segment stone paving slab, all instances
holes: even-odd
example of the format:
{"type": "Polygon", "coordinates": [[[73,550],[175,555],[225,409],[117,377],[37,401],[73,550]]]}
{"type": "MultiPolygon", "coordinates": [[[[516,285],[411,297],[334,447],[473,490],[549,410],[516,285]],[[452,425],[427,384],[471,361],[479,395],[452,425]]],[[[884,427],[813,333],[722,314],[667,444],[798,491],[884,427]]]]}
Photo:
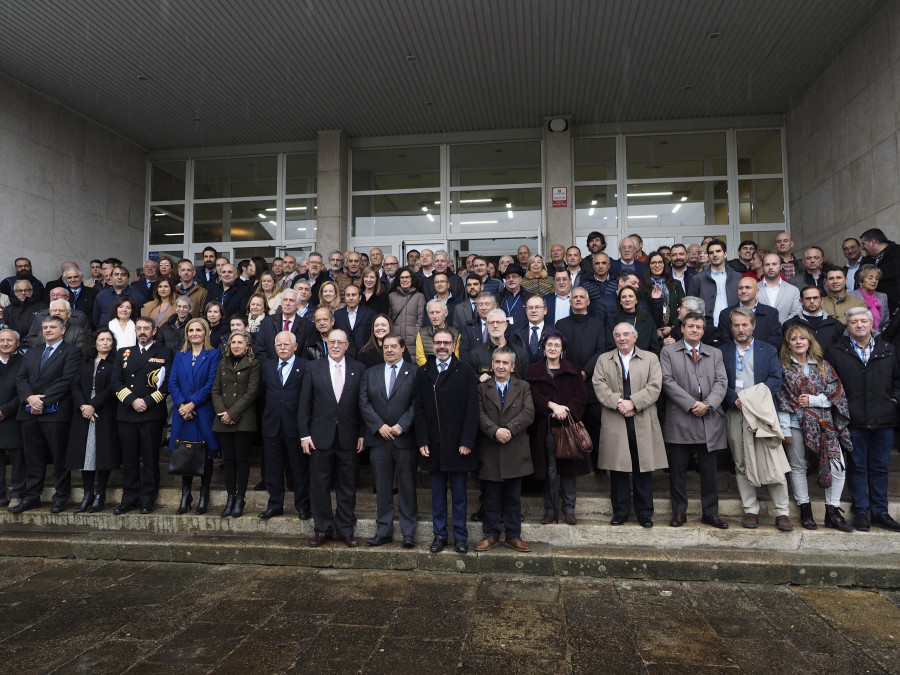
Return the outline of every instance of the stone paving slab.
{"type": "Polygon", "coordinates": [[[566,673],[895,673],[900,663],[900,606],[897,592],[692,581],[487,574],[471,575],[416,571],[376,571],[237,565],[108,562],[0,557],[0,617],[14,617],[0,629],[0,655],[5,673],[310,673],[341,672],[414,674],[467,672],[566,673]],[[72,588],[86,589],[87,595],[75,604],[72,588]]]}

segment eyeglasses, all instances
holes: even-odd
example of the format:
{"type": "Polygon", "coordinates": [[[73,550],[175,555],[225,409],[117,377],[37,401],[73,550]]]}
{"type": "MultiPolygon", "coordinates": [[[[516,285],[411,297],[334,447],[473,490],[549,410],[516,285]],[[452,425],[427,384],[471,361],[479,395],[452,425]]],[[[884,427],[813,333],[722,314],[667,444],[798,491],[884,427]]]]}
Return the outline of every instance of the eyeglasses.
{"type": "Polygon", "coordinates": [[[334,340],[328,340],[327,343],[330,346],[338,346],[344,344],[348,344],[348,341],[334,340]]]}

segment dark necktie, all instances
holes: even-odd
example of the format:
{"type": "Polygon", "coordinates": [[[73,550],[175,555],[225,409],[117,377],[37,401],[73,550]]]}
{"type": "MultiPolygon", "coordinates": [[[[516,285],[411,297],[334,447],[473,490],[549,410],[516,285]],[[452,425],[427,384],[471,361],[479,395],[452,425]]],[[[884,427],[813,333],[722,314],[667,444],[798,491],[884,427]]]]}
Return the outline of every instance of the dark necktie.
{"type": "Polygon", "coordinates": [[[438,364],[438,369],[440,374],[441,373],[445,372],[447,367],[447,363],[446,362],[442,362],[438,364]]]}
{"type": "Polygon", "coordinates": [[[391,396],[396,383],[397,375],[397,366],[392,364],[391,369],[390,380],[389,384],[388,395],[389,398],[391,396]]]}
{"type": "Polygon", "coordinates": [[[472,312],[472,319],[475,320],[478,318],[477,310],[477,306],[475,302],[471,302],[472,312]]]}
{"type": "Polygon", "coordinates": [[[39,369],[42,369],[53,351],[53,347],[48,345],[42,354],[39,366],[39,369]]]}
{"type": "Polygon", "coordinates": [[[487,326],[486,324],[483,325],[482,336],[482,343],[486,345],[489,340],[489,335],[488,331],[487,326]]]}
{"type": "Polygon", "coordinates": [[[534,359],[537,357],[539,344],[538,335],[537,336],[538,326],[532,326],[532,332],[529,345],[530,350],[532,358],[534,359]]]}
{"type": "Polygon", "coordinates": [[[285,361],[280,361],[278,368],[278,376],[281,383],[284,384],[284,369],[288,363],[285,361]]]}

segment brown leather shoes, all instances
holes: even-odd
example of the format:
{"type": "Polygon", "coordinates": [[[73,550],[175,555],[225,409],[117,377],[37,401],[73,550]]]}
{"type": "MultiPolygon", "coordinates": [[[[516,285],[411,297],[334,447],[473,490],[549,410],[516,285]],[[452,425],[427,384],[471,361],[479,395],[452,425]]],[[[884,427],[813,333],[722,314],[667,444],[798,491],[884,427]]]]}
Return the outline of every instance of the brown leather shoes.
{"type": "Polygon", "coordinates": [[[759,524],[759,519],[757,514],[751,513],[746,513],[742,519],[742,527],[749,529],[756,529],[759,524]]]}
{"type": "Polygon", "coordinates": [[[569,513],[565,514],[565,520],[566,524],[573,526],[577,524],[577,520],[575,515],[573,514],[575,513],[569,513]]]}
{"type": "Polygon", "coordinates": [[[788,532],[793,531],[793,526],[791,521],[788,516],[776,516],[775,521],[775,525],[778,530],[782,532],[788,532]]]}
{"type": "Polygon", "coordinates": [[[505,545],[519,552],[531,552],[531,547],[525,542],[520,538],[512,539],[508,538],[504,540],[505,545]]]}
{"type": "Polygon", "coordinates": [[[557,522],[556,515],[548,512],[541,520],[541,524],[545,525],[550,524],[557,522]]]}
{"type": "Polygon", "coordinates": [[[350,534],[345,537],[344,542],[347,547],[353,548],[358,546],[358,542],[354,535],[350,534]]]}
{"type": "Polygon", "coordinates": [[[483,539],[476,544],[475,549],[476,552],[485,552],[494,548],[499,545],[500,541],[496,538],[487,534],[483,539]]]}
{"type": "Polygon", "coordinates": [[[308,541],[308,546],[314,548],[319,547],[323,545],[327,541],[327,537],[323,534],[317,534],[308,541]]]}

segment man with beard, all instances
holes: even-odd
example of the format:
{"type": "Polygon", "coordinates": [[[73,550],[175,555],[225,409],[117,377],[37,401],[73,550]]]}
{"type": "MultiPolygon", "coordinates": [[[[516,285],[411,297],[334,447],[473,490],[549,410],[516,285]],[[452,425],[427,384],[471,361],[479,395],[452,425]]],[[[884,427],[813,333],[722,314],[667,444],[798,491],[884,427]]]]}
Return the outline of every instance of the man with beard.
{"type": "Polygon", "coordinates": [[[588,255],[585,256],[581,263],[583,275],[583,278],[589,278],[594,275],[593,262],[596,255],[605,251],[607,245],[605,237],[601,232],[594,231],[588,234],[587,241],[588,255]]]}
{"type": "Polygon", "coordinates": [[[192,305],[192,316],[199,317],[206,302],[208,291],[200,283],[196,281],[195,270],[192,262],[187,259],[183,259],[178,262],[177,271],[181,282],[175,286],[175,296],[187,296],[191,299],[192,305]]]}
{"type": "Polygon", "coordinates": [[[38,301],[43,298],[44,288],[42,282],[32,275],[32,266],[31,261],[27,258],[18,258],[14,260],[15,270],[15,275],[5,278],[0,283],[0,292],[8,296],[12,297],[15,283],[19,280],[25,280],[29,282],[33,292],[33,298],[38,301]]]}
{"type": "Polygon", "coordinates": [[[683,244],[678,243],[673,245],[670,251],[670,273],[673,280],[681,284],[683,291],[687,293],[690,282],[696,273],[695,268],[687,266],[688,258],[688,254],[687,250],[683,244]]]}
{"type": "Polygon", "coordinates": [[[219,257],[218,253],[215,248],[207,245],[202,252],[203,266],[195,271],[195,281],[208,290],[216,285],[218,279],[218,275],[216,262],[219,257]]]}
{"type": "Polygon", "coordinates": [[[482,284],[480,279],[475,275],[469,275],[465,281],[465,299],[461,296],[453,296],[460,299],[453,309],[452,317],[450,323],[455,327],[462,332],[467,322],[472,321],[478,316],[477,301],[477,297],[482,291],[482,284]]]}
{"type": "Polygon", "coordinates": [[[617,279],[610,274],[610,260],[608,255],[602,252],[598,252],[592,256],[593,265],[592,270],[582,276],[582,287],[586,289],[590,298],[590,304],[592,308],[592,314],[599,316],[605,300],[615,305],[615,297],[618,291],[617,279]]]}

